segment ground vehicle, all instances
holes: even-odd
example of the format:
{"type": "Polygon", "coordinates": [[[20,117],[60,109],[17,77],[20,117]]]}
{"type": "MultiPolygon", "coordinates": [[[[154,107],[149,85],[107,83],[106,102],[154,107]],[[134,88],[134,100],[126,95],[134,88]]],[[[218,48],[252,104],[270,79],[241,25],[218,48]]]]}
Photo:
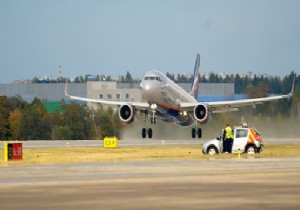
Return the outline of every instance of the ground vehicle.
{"type": "MultiPolygon", "coordinates": [[[[260,134],[255,128],[246,126],[240,126],[233,129],[233,136],[234,136],[232,148],[232,153],[238,153],[238,152],[251,154],[256,153],[260,153],[263,149],[262,138],[260,134]]],[[[219,137],[215,138],[217,139],[210,140],[203,144],[202,148],[202,152],[205,154],[215,155],[213,154],[223,153],[223,152],[224,130],[222,130],[219,137]]]]}

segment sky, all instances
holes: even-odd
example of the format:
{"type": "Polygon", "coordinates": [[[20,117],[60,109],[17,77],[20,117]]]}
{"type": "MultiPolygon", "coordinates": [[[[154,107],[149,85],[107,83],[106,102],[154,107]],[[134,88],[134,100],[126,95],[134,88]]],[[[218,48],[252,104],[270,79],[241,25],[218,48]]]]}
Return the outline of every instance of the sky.
{"type": "Polygon", "coordinates": [[[136,78],[141,79],[147,71],[155,69],[164,73],[192,73],[197,52],[201,55],[200,71],[217,73],[226,72],[234,74],[244,72],[249,72],[279,76],[289,75],[293,71],[300,74],[300,1],[296,0],[151,0],[47,0],[0,0],[0,83],[10,83],[14,80],[30,79],[37,77],[51,76],[57,78],[59,74],[58,65],[62,66],[63,77],[73,78],[79,75],[93,74],[110,75],[114,78],[124,74],[128,71],[136,78]]]}

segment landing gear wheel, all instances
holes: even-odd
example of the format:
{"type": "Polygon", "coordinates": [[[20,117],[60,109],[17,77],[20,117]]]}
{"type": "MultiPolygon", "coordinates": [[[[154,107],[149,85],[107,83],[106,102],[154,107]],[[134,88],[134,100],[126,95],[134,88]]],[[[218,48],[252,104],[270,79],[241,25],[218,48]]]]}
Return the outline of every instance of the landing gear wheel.
{"type": "Polygon", "coordinates": [[[195,129],[197,128],[192,128],[192,132],[190,133],[192,133],[192,137],[193,139],[196,138],[196,134],[198,138],[202,138],[202,129],[201,128],[195,129]]]}
{"type": "Polygon", "coordinates": [[[142,138],[146,138],[147,134],[147,132],[146,128],[143,128],[142,131],[142,138]]]}
{"type": "Polygon", "coordinates": [[[194,128],[192,128],[192,138],[194,139],[196,136],[196,129],[194,128]]]}
{"type": "Polygon", "coordinates": [[[148,137],[151,139],[153,135],[153,132],[151,128],[149,128],[148,131],[148,137]]]}
{"type": "Polygon", "coordinates": [[[150,139],[153,137],[153,131],[150,127],[148,130],[145,128],[143,128],[142,131],[142,138],[146,138],[147,136],[147,134],[150,139]]]}
{"type": "Polygon", "coordinates": [[[200,128],[198,128],[197,134],[198,138],[201,138],[202,136],[202,129],[200,128]]]}

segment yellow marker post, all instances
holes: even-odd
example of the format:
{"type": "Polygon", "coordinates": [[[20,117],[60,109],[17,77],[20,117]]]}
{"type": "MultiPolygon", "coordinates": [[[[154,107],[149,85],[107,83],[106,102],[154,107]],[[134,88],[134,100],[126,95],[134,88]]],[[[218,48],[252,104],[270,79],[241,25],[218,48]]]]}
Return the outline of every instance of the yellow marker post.
{"type": "Polygon", "coordinates": [[[8,161],[8,144],[5,140],[4,143],[4,161],[8,161]]]}
{"type": "Polygon", "coordinates": [[[238,149],[238,159],[240,159],[241,155],[240,149],[238,149]]]}
{"type": "Polygon", "coordinates": [[[118,138],[116,137],[105,137],[104,140],[103,144],[104,148],[117,148],[118,146],[118,138]]]}

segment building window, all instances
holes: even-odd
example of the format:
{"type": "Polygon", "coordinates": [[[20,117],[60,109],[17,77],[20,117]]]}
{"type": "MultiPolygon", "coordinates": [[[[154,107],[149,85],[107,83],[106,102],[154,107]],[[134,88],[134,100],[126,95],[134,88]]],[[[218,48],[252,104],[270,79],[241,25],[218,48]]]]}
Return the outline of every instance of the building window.
{"type": "Polygon", "coordinates": [[[103,99],[103,94],[99,94],[99,99],[103,99]]]}
{"type": "Polygon", "coordinates": [[[120,100],[120,94],[117,93],[116,96],[116,100],[120,100]]]}
{"type": "Polygon", "coordinates": [[[112,95],[111,94],[107,94],[107,99],[110,100],[112,99],[112,95]]]}

